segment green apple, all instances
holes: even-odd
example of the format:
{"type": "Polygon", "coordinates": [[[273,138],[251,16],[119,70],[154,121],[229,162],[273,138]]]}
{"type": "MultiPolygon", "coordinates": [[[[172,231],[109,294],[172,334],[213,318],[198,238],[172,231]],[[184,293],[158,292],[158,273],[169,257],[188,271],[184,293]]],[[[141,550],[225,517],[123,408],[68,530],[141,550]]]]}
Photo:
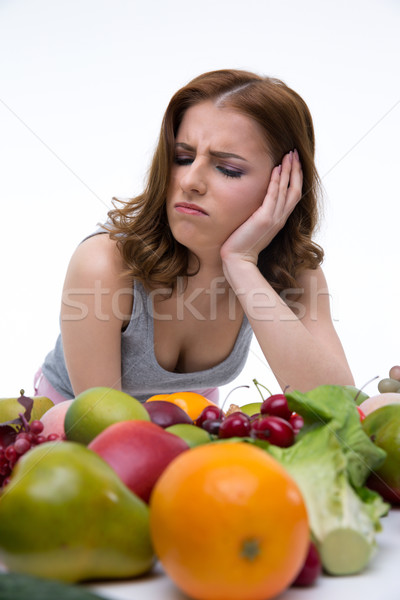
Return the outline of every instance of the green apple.
{"type": "MultiPolygon", "coordinates": [[[[0,424],[17,418],[20,413],[24,413],[25,409],[23,405],[19,403],[17,398],[0,398],[0,424]]],[[[44,396],[32,397],[33,404],[30,421],[40,419],[43,414],[52,407],[54,406],[53,402],[48,398],[44,396]]]]}
{"type": "Polygon", "coordinates": [[[125,392],[106,387],[92,387],[77,395],[66,412],[64,421],[65,433],[68,440],[88,444],[100,433],[110,425],[121,421],[138,420],[150,421],[150,417],[147,411],[139,401],[125,392]]]}
{"type": "Polygon", "coordinates": [[[240,409],[241,411],[249,416],[251,416],[260,412],[261,407],[262,403],[260,402],[254,402],[241,406],[240,409]]]}
{"type": "Polygon", "coordinates": [[[175,424],[166,428],[165,431],[172,433],[176,435],[182,439],[187,443],[189,447],[193,447],[210,442],[211,441],[211,437],[208,432],[201,428],[195,425],[189,424],[175,424]]]}

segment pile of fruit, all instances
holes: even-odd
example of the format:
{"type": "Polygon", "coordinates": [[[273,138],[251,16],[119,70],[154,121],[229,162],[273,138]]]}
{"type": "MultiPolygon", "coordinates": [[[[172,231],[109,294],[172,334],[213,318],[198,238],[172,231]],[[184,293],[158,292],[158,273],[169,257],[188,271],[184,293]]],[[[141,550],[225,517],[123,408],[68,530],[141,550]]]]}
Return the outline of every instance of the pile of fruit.
{"type": "MultiPolygon", "coordinates": [[[[372,556],[380,520],[391,507],[383,501],[400,502],[400,404],[385,405],[386,397],[371,410],[371,399],[346,386],[322,386],[305,394],[298,392],[262,396],[261,401],[239,407],[231,404],[227,411],[195,392],[155,395],[142,404],[124,392],[102,387],[89,389],[70,401],[50,407],[41,399],[20,398],[11,400],[0,400],[0,561],[12,572],[72,583],[96,579],[132,578],[149,571],[158,559],[167,574],[187,596],[203,600],[223,598],[250,600],[273,598],[291,585],[312,585],[323,571],[338,576],[362,571],[372,556]],[[1,409],[7,405],[6,420],[1,409]],[[337,498],[333,510],[330,498],[337,498]]],[[[399,376],[392,368],[390,377],[399,376]]]]}

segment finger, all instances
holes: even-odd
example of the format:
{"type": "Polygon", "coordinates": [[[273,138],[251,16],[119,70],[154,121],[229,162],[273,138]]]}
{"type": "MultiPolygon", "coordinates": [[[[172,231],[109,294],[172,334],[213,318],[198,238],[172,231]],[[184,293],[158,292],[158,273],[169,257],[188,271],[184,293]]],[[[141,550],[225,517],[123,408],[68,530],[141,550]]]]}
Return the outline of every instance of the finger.
{"type": "Polygon", "coordinates": [[[280,179],[280,191],[286,191],[289,185],[292,167],[293,161],[293,152],[291,151],[284,156],[282,163],[282,167],[280,179]]]}
{"type": "Polygon", "coordinates": [[[280,177],[279,188],[279,192],[276,205],[277,214],[280,215],[283,213],[286,203],[288,190],[291,178],[292,167],[294,159],[292,151],[284,156],[282,163],[282,169],[280,177]]]}
{"type": "Polygon", "coordinates": [[[279,195],[281,175],[282,165],[277,165],[272,171],[265,198],[264,199],[263,205],[274,209],[279,195]]]}
{"type": "Polygon", "coordinates": [[[302,196],[303,176],[300,159],[296,149],[293,154],[292,169],[291,168],[290,180],[287,197],[287,202],[294,207],[300,200],[302,196]]]}

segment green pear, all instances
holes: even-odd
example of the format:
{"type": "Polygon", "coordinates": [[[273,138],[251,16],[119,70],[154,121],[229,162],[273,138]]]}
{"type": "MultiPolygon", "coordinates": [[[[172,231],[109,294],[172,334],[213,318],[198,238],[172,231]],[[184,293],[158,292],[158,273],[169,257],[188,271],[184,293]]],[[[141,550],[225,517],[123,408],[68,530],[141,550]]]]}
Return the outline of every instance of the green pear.
{"type": "MultiPolygon", "coordinates": [[[[17,398],[0,398],[0,423],[2,423],[18,418],[18,415],[25,412],[25,408],[19,403],[17,398]]],[[[39,420],[43,414],[52,407],[54,406],[53,402],[48,398],[44,396],[40,396],[36,397],[32,397],[33,404],[30,421],[35,420],[39,420]]]]}
{"type": "Polygon", "coordinates": [[[142,403],[128,394],[121,391],[106,387],[93,387],[77,395],[66,412],[64,424],[65,433],[68,440],[80,442],[87,445],[108,426],[117,422],[135,419],[140,420],[150,421],[150,417],[142,403]]]}
{"type": "Polygon", "coordinates": [[[363,420],[362,425],[364,430],[377,446],[383,449],[386,453],[386,457],[383,463],[379,468],[372,472],[367,481],[367,486],[377,491],[387,501],[393,504],[400,505],[400,404],[388,404],[377,409],[372,412],[363,420]]]}
{"type": "Polygon", "coordinates": [[[0,504],[0,560],[9,571],[69,582],[76,582],[84,580],[134,577],[144,573],[151,568],[154,558],[149,529],[149,510],[147,505],[124,485],[112,468],[94,452],[81,444],[70,442],[48,442],[35,447],[20,458],[7,485],[2,492],[0,504]]]}
{"type": "Polygon", "coordinates": [[[183,424],[175,424],[166,428],[165,430],[176,435],[182,439],[187,443],[189,447],[193,447],[210,442],[211,438],[210,434],[202,428],[195,425],[182,423],[183,424]]]}
{"type": "Polygon", "coordinates": [[[260,412],[262,402],[254,402],[241,406],[240,409],[241,411],[249,416],[251,416],[260,412]]]}

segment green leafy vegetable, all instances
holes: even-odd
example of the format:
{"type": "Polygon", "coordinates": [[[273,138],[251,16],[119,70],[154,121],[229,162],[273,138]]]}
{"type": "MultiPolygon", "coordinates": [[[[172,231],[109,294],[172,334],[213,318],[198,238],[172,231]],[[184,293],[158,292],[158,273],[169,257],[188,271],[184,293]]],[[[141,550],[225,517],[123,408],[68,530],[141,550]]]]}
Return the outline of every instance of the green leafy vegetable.
{"type": "Polygon", "coordinates": [[[271,445],[267,451],[282,464],[298,484],[307,506],[312,536],[320,553],[324,570],[334,575],[346,575],[359,572],[368,564],[375,547],[375,532],[381,529],[379,518],[385,515],[389,509],[378,494],[370,493],[366,488],[354,489],[348,479],[348,467],[349,453],[345,451],[333,430],[327,425],[309,431],[290,448],[281,448],[271,445]]]}
{"type": "Polygon", "coordinates": [[[0,600],[96,600],[100,600],[100,596],[94,594],[76,585],[70,585],[58,582],[20,574],[6,573],[8,574],[0,574],[0,600]]]}
{"type": "Polygon", "coordinates": [[[318,387],[306,393],[295,391],[286,394],[288,404],[291,410],[297,412],[303,417],[305,424],[299,435],[299,440],[314,429],[325,426],[334,433],[347,459],[347,470],[350,481],[355,488],[363,486],[371,471],[379,467],[385,461],[386,453],[372,442],[362,427],[357,409],[352,393],[344,386],[337,386],[327,385],[318,387]]]}

